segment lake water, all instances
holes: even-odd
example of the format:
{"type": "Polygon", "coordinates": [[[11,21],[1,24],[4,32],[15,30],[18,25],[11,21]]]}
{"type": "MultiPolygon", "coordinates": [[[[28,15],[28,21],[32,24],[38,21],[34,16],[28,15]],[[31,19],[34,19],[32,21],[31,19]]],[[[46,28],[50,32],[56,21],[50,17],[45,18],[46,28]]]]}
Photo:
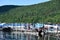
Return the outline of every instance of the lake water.
{"type": "MultiPolygon", "coordinates": [[[[54,38],[48,36],[43,38],[39,38],[38,36],[26,34],[18,32],[4,32],[0,31],[0,40],[52,40],[56,40],[56,38],[54,38]],[[47,38],[49,37],[49,39],[47,38]]],[[[60,40],[60,39],[59,38],[59,40],[60,40]]]]}
{"type": "Polygon", "coordinates": [[[17,33],[8,32],[4,32],[0,31],[0,40],[38,40],[38,37],[34,35],[23,34],[17,33]]]}

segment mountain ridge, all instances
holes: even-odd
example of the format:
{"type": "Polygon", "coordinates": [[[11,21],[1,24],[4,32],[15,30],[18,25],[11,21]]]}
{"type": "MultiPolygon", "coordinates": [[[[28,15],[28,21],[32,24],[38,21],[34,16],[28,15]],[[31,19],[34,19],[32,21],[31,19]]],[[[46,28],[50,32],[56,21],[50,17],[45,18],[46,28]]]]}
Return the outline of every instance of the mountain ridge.
{"type": "Polygon", "coordinates": [[[15,22],[23,22],[28,23],[26,22],[30,23],[34,23],[38,22],[45,23],[46,22],[59,23],[60,22],[59,18],[60,20],[60,15],[59,17],[60,13],[60,0],[55,1],[57,0],[53,0],[46,2],[42,3],[29,6],[17,7],[5,12],[0,12],[1,16],[0,14],[0,22],[8,22],[6,23],[15,22]],[[2,13],[2,14],[1,15],[1,13],[2,13]]]}

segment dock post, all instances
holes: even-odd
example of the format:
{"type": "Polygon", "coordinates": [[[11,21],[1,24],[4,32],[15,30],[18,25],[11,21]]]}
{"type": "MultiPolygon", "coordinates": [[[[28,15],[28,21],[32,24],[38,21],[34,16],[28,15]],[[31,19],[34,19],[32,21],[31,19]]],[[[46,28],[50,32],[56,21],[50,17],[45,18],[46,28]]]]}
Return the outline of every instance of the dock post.
{"type": "Polygon", "coordinates": [[[57,29],[57,38],[56,39],[58,40],[59,39],[58,34],[58,26],[57,29]]]}

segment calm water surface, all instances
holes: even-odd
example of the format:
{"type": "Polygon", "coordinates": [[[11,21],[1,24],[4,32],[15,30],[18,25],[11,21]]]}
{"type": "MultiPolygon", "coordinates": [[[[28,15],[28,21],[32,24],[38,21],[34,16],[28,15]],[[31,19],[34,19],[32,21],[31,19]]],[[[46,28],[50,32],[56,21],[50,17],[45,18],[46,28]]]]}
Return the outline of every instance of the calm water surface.
{"type": "Polygon", "coordinates": [[[0,40],[38,40],[38,37],[33,35],[22,34],[18,33],[6,32],[4,32],[0,31],[0,40]]]}
{"type": "MultiPolygon", "coordinates": [[[[43,38],[39,38],[38,36],[26,34],[18,32],[4,32],[0,31],[0,40],[52,40],[56,40],[56,38],[52,38],[52,37],[47,36],[43,38]],[[49,39],[47,38],[49,37],[49,39]]],[[[60,40],[60,39],[59,38],[59,40],[60,40]]]]}

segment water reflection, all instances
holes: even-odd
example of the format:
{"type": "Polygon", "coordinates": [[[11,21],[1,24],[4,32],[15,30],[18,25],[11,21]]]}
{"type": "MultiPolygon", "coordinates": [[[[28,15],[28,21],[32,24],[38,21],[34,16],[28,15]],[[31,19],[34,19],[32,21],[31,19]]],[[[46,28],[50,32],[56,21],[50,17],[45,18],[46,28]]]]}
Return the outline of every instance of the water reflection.
{"type": "Polygon", "coordinates": [[[0,40],[38,40],[38,37],[33,35],[22,34],[18,33],[6,32],[4,32],[0,31],[0,40]]]}

